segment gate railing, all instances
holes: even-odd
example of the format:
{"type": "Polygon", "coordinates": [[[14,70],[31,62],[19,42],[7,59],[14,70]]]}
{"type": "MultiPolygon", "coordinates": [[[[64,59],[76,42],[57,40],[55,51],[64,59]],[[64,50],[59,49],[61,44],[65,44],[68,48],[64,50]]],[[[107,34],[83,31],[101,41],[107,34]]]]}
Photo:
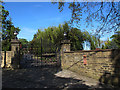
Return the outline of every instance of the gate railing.
{"type": "Polygon", "coordinates": [[[56,44],[57,45],[49,44],[48,41],[46,45],[44,41],[44,44],[42,41],[42,45],[41,43],[38,48],[22,48],[21,52],[22,58],[21,62],[27,65],[27,64],[31,63],[31,64],[35,63],[33,64],[37,66],[44,65],[55,65],[53,64],[58,65],[60,64],[58,63],[60,60],[59,61],[60,57],[59,59],[60,55],[59,53],[60,49],[60,45],[56,44]],[[50,45],[47,45],[48,44],[50,45]]]}

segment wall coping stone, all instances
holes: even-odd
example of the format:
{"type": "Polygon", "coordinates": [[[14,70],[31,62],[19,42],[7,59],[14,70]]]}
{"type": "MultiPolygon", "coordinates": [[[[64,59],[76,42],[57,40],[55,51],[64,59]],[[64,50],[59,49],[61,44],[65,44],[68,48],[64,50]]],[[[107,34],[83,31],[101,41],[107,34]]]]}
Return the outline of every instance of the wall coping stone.
{"type": "Polygon", "coordinates": [[[71,44],[70,40],[64,40],[60,42],[62,43],[60,44],[71,44]]]}
{"type": "Polygon", "coordinates": [[[63,53],[74,53],[87,52],[101,52],[99,51],[104,52],[109,51],[120,50],[120,49],[101,49],[99,50],[85,50],[73,51],[66,51],[63,53]]]}

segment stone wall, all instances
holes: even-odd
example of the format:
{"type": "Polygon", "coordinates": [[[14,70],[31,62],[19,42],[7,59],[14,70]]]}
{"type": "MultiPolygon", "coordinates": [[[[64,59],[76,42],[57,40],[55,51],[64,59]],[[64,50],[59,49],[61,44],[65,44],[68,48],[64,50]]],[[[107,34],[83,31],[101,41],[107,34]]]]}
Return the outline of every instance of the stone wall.
{"type": "Polygon", "coordinates": [[[1,67],[4,67],[6,63],[6,67],[9,67],[7,68],[11,67],[12,59],[14,56],[14,51],[5,51],[7,52],[1,51],[2,56],[1,54],[2,60],[1,67]],[[5,56],[5,54],[6,54],[6,55],[5,56]]]}
{"type": "Polygon", "coordinates": [[[21,59],[20,52],[20,44],[19,40],[15,39],[12,39],[11,42],[11,51],[1,51],[1,67],[4,68],[19,68],[20,66],[20,57],[21,59]]]}
{"type": "Polygon", "coordinates": [[[19,55],[21,55],[17,52],[13,51],[5,51],[7,52],[1,51],[1,59],[2,57],[1,64],[2,69],[3,67],[8,68],[18,68],[19,66],[19,59],[20,61],[19,55]]]}
{"type": "MultiPolygon", "coordinates": [[[[107,49],[109,50],[105,49],[107,50],[95,50],[81,51],[77,51],[73,52],[73,51],[68,52],[64,52],[64,53],[61,59],[61,68],[64,69],[68,69],[75,72],[79,73],[79,74],[87,76],[98,80],[102,80],[105,75],[107,74],[112,76],[117,76],[115,75],[119,76],[117,78],[120,83],[120,76],[119,78],[120,74],[120,50],[115,50],[107,49]],[[83,57],[83,55],[86,55],[87,64],[84,64],[83,57]]],[[[110,79],[113,80],[113,79],[114,78],[110,79]]],[[[104,78],[105,80],[105,77],[104,78]]]]}

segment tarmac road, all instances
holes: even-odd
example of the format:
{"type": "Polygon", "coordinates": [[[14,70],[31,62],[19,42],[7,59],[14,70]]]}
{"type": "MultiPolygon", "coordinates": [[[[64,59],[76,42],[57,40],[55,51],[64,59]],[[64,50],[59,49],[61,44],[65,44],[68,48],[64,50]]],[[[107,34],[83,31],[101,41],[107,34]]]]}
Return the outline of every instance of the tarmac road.
{"type": "Polygon", "coordinates": [[[62,89],[75,88],[88,88],[93,90],[93,88],[103,88],[103,87],[99,85],[99,82],[93,79],[87,77],[81,76],[73,72],[66,70],[61,70],[60,68],[54,67],[39,67],[37,68],[33,68],[21,69],[11,70],[3,69],[2,72],[2,86],[3,90],[5,88],[58,88],[62,89]]]}

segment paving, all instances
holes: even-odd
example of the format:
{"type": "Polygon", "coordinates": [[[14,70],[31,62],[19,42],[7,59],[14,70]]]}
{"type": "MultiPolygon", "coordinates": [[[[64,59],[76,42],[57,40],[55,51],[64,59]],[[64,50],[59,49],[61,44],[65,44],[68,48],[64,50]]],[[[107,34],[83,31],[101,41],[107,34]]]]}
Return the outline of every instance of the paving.
{"type": "Polygon", "coordinates": [[[89,86],[97,86],[99,83],[97,80],[84,76],[78,74],[69,70],[63,70],[61,71],[56,74],[55,75],[59,77],[70,78],[81,80],[83,81],[83,83],[81,83],[89,86]]]}
{"type": "Polygon", "coordinates": [[[103,88],[103,87],[99,85],[99,82],[91,78],[85,77],[86,76],[81,76],[79,75],[74,72],[67,70],[62,70],[61,68],[55,67],[36,67],[38,68],[33,68],[21,69],[11,70],[3,69],[2,72],[2,88],[58,88],[62,89],[75,88],[87,88],[91,89],[96,88],[103,88]]]}

